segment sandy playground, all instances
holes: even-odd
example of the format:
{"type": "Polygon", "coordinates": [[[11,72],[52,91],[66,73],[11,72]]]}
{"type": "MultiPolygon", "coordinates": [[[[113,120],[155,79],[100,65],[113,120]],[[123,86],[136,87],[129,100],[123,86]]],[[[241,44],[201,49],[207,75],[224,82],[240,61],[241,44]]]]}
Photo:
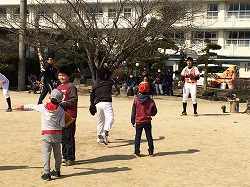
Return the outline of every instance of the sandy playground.
{"type": "MultiPolygon", "coordinates": [[[[156,186],[156,187],[177,186],[232,186],[237,187],[250,186],[250,128],[249,115],[240,113],[235,114],[227,113],[222,113],[221,106],[225,103],[229,112],[229,103],[217,101],[198,100],[198,117],[193,117],[191,100],[188,101],[188,116],[180,116],[182,109],[182,102],[180,97],[159,96],[154,98],[158,109],[158,115],[152,120],[155,151],[155,158],[147,157],[147,144],[144,133],[141,145],[142,157],[135,160],[132,155],[134,143],[133,143],[135,131],[130,122],[130,116],[133,97],[114,97],[113,104],[115,115],[115,122],[110,133],[110,139],[111,143],[107,146],[96,143],[96,116],[91,116],[88,111],[89,101],[89,95],[79,95],[78,113],[76,139],[76,165],[67,167],[61,166],[62,178],[54,178],[50,181],[43,181],[40,177],[43,171],[43,164],[41,146],[40,113],[33,111],[14,111],[6,114],[7,103],[2,95],[0,99],[0,109],[1,117],[0,134],[1,150],[0,165],[1,187],[18,187],[22,186],[33,187],[46,186],[53,187],[57,186],[64,187],[100,186],[104,187],[156,186]]],[[[37,103],[39,95],[11,91],[12,106],[16,106],[20,104],[37,103]]],[[[240,104],[240,112],[244,111],[246,104],[240,104]]]]}

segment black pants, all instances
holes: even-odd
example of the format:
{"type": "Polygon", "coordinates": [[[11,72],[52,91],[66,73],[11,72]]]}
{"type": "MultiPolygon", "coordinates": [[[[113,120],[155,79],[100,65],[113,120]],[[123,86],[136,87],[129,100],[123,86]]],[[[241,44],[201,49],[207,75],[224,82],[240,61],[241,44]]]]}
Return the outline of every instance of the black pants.
{"type": "Polygon", "coordinates": [[[136,124],[136,128],[135,143],[135,154],[138,155],[140,154],[140,142],[143,129],[145,130],[146,137],[148,142],[148,148],[149,146],[148,152],[149,154],[153,154],[154,150],[153,140],[152,135],[152,127],[151,123],[146,123],[148,124],[136,124]]]}
{"type": "Polygon", "coordinates": [[[168,95],[173,95],[173,89],[172,82],[168,82],[166,85],[166,88],[165,93],[168,95]]]}
{"type": "Polygon", "coordinates": [[[46,97],[47,93],[51,93],[53,86],[52,82],[44,82],[44,83],[41,94],[40,95],[38,102],[38,104],[42,104],[43,99],[46,97]]]}
{"type": "Polygon", "coordinates": [[[63,127],[62,134],[62,142],[61,140],[62,146],[62,153],[63,159],[70,160],[75,160],[75,136],[76,126],[76,122],[74,121],[73,123],[68,126],[64,128],[63,127]]]}

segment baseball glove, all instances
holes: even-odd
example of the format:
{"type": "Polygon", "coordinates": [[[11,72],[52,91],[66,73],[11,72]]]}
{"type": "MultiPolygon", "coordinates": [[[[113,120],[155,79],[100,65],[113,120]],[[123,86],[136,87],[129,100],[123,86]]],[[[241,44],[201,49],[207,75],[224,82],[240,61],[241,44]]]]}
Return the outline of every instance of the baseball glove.
{"type": "Polygon", "coordinates": [[[94,105],[90,105],[89,110],[90,114],[94,116],[97,111],[96,106],[94,105]]]}
{"type": "Polygon", "coordinates": [[[188,74],[188,76],[191,80],[195,79],[195,75],[191,74],[188,74]]]}
{"type": "Polygon", "coordinates": [[[72,117],[66,112],[65,113],[65,126],[63,127],[66,127],[72,123],[75,119],[72,117]]]}

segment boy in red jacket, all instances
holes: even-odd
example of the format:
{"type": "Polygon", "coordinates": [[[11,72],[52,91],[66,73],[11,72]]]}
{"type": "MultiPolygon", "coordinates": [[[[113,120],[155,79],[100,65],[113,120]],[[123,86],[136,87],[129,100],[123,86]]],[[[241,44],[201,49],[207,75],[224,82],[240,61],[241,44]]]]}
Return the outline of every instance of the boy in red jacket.
{"type": "Polygon", "coordinates": [[[132,107],[131,122],[132,124],[136,129],[134,154],[133,154],[136,158],[141,156],[140,155],[140,143],[142,131],[144,128],[149,148],[148,150],[149,156],[154,156],[154,148],[152,134],[152,129],[151,120],[152,120],[151,116],[155,116],[157,113],[157,109],[156,105],[154,101],[148,94],[149,90],[149,86],[147,82],[141,82],[138,87],[139,91],[139,95],[135,99],[132,107]]]}
{"type": "Polygon", "coordinates": [[[62,92],[63,92],[64,96],[64,98],[60,105],[71,117],[75,119],[71,124],[66,127],[65,126],[62,130],[62,157],[63,155],[62,164],[64,166],[70,166],[75,164],[75,136],[76,126],[77,110],[78,100],[77,89],[74,85],[74,84],[69,81],[69,77],[71,76],[71,71],[69,66],[63,66],[59,68],[58,73],[58,78],[61,84],[56,88],[62,92]]]}

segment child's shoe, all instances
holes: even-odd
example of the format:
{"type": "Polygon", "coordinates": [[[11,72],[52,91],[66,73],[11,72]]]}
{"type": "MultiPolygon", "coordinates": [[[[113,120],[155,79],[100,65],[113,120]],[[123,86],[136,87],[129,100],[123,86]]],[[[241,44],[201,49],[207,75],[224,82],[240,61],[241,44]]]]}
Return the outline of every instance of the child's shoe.
{"type": "Polygon", "coordinates": [[[40,177],[44,180],[50,181],[51,179],[51,174],[49,173],[45,174],[45,173],[40,177]]]}
{"type": "Polygon", "coordinates": [[[140,155],[138,154],[133,153],[132,156],[133,154],[134,158],[140,158],[140,155]]]}
{"type": "Polygon", "coordinates": [[[62,166],[70,166],[75,164],[75,161],[73,160],[67,160],[67,162],[62,166]]]}
{"type": "Polygon", "coordinates": [[[60,177],[61,175],[60,176],[60,171],[55,171],[54,169],[51,173],[52,176],[60,177]]]}

